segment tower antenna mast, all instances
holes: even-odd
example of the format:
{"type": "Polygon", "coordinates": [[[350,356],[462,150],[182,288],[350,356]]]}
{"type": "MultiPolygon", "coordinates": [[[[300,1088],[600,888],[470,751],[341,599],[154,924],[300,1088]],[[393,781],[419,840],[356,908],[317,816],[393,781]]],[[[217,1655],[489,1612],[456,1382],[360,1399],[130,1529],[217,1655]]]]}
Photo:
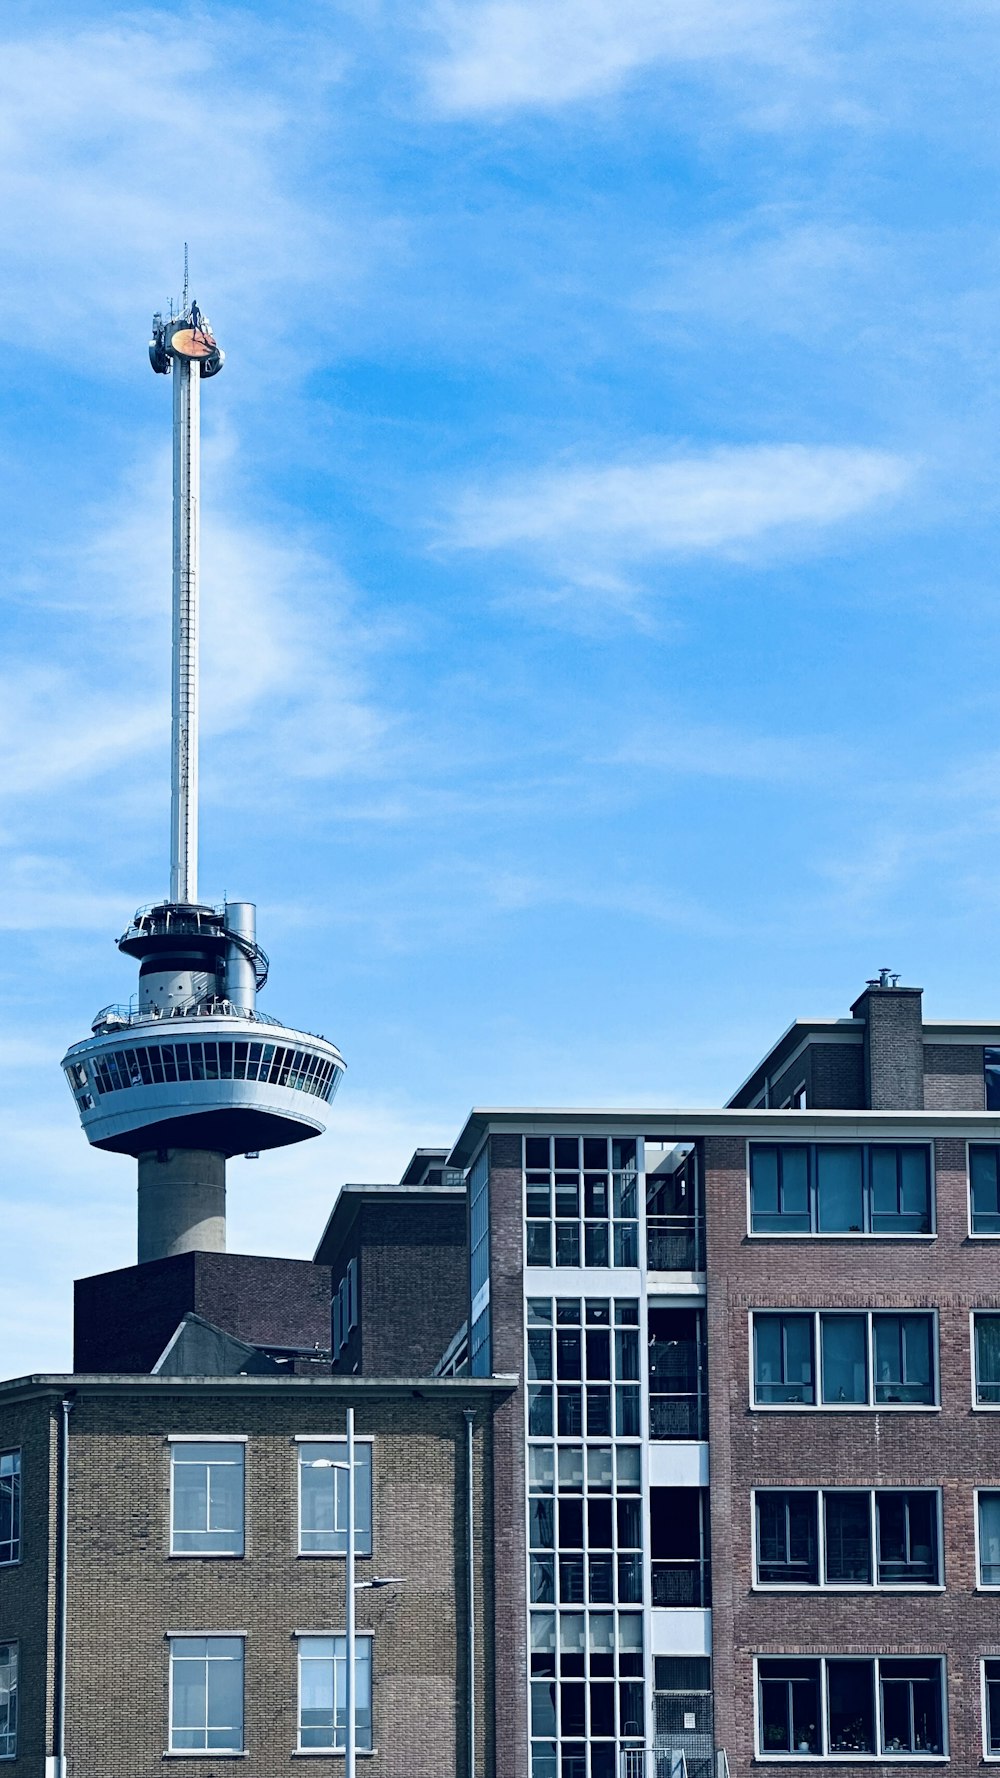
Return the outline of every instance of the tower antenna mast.
{"type": "Polygon", "coordinates": [[[155,314],[148,353],[154,370],[173,379],[172,681],[170,897],[139,910],[118,943],[121,951],[139,962],[138,994],[128,1006],[106,1005],[94,1018],[91,1037],[71,1046],[62,1063],[88,1139],[99,1148],[133,1156],[138,1162],[138,1250],[141,1263],[185,1252],[225,1250],[226,1166],[230,1157],[287,1145],[320,1134],[345,1065],[338,1049],[326,1039],[281,1026],[255,1003],[268,977],[267,957],[257,942],[254,903],[227,899],[221,907],[198,903],[197,864],[200,386],[222,368],[223,354],[189,289],[186,244],[182,313],[155,314]]]}

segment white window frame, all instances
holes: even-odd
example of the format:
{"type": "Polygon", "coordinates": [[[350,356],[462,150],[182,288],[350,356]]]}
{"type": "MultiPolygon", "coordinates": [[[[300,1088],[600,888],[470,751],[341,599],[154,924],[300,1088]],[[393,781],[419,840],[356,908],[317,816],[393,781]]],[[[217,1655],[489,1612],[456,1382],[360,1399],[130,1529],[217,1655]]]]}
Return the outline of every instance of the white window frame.
{"type": "Polygon", "coordinates": [[[166,1441],[169,1455],[169,1555],[171,1559],[186,1560],[244,1560],[246,1552],[246,1456],[245,1451],[249,1435],[237,1434],[207,1434],[169,1434],[166,1441]],[[179,1550],[174,1547],[175,1529],[175,1500],[174,1481],[175,1477],[174,1448],[193,1444],[233,1445],[243,1449],[242,1502],[242,1546],[239,1551],[191,1550],[179,1550]]]}
{"type": "Polygon", "coordinates": [[[967,1234],[970,1241],[991,1243],[1000,1242],[1000,1231],[993,1233],[974,1231],[973,1224],[971,1162],[971,1147],[1000,1147],[1000,1143],[984,1140],[965,1139],[965,1163],[967,1210],[967,1234]]]}
{"type": "Polygon", "coordinates": [[[763,1593],[789,1593],[811,1595],[822,1593],[869,1593],[912,1594],[918,1596],[940,1593],[945,1590],[943,1552],[943,1521],[942,1488],[930,1486],[911,1487],[850,1485],[809,1487],[783,1486],[776,1484],[751,1489],[751,1506],[752,1591],[763,1593]],[[758,1577],[757,1495],[775,1493],[810,1495],[817,1500],[817,1582],[763,1582],[758,1577]],[[877,1494],[932,1494],[935,1498],[936,1551],[938,1580],[928,1583],[901,1581],[879,1582],[878,1575],[877,1494]],[[826,1537],[823,1498],[834,1493],[861,1493],[869,1495],[870,1539],[873,1578],[871,1582],[829,1582],[823,1579],[826,1565],[826,1537]]]}
{"type": "Polygon", "coordinates": [[[17,1521],[16,1554],[9,1558],[0,1558],[0,1568],[11,1568],[19,1565],[22,1560],[23,1533],[24,1529],[23,1510],[23,1452],[21,1446],[6,1446],[0,1452],[0,1457],[17,1457],[17,1521]]]}
{"type": "Polygon", "coordinates": [[[168,1687],[167,1746],[163,1753],[165,1758],[206,1759],[232,1759],[249,1757],[246,1742],[246,1650],[247,1632],[243,1630],[221,1629],[179,1629],[166,1631],[168,1662],[168,1687]],[[173,1720],[174,1670],[173,1643],[191,1639],[220,1640],[238,1640],[243,1644],[242,1665],[241,1743],[240,1749],[182,1749],[173,1747],[174,1724],[173,1720]]]}
{"type": "MultiPolygon", "coordinates": [[[[746,1202],[746,1231],[748,1240],[763,1242],[822,1242],[845,1241],[852,1243],[891,1242],[929,1243],[938,1239],[937,1218],[936,1146],[933,1139],[887,1141],[865,1138],[857,1142],[826,1139],[822,1141],[796,1135],[767,1137],[759,1135],[745,1139],[746,1202]],[[929,1150],[930,1229],[923,1233],[908,1231],[897,1233],[870,1230],[846,1231],[801,1230],[797,1231],[754,1231],[753,1226],[750,1153],[751,1145],[817,1148],[827,1146],[871,1148],[878,1147],[921,1147],[929,1150]]],[[[968,1188],[970,1227],[971,1223],[971,1179],[968,1188]]],[[[810,1207],[812,1203],[812,1183],[810,1178],[810,1207]]],[[[968,1155],[967,1151],[966,1170],[968,1180],[968,1155]]]]}
{"type": "MultiPolygon", "coordinates": [[[[303,1550],[302,1545],[302,1446],[312,1444],[329,1444],[345,1446],[345,1470],[346,1466],[346,1434],[342,1431],[333,1434],[314,1433],[294,1435],[296,1474],[296,1555],[303,1559],[346,1561],[346,1551],[303,1550]]],[[[355,1435],[354,1447],[364,1446],[370,1450],[369,1471],[371,1483],[371,1550],[356,1549],[357,1559],[368,1560],[373,1556],[375,1544],[375,1518],[374,1435],[355,1435]]],[[[308,1634],[321,1634],[317,1631],[308,1634]]]]}
{"type": "Polygon", "coordinates": [[[18,1758],[18,1740],[20,1725],[20,1645],[18,1637],[5,1637],[0,1641],[0,1645],[14,1651],[15,1680],[15,1705],[13,1739],[14,1746],[12,1752],[0,1752],[0,1762],[11,1761],[18,1758]]]}
{"type": "MultiPolygon", "coordinates": [[[[982,1557],[980,1523],[980,1496],[984,1494],[1000,1496],[1000,1479],[994,1485],[977,1486],[973,1491],[973,1520],[976,1573],[976,1590],[992,1594],[1000,1593],[1000,1583],[986,1583],[982,1578],[982,1557]]],[[[1000,1655],[988,1657],[1000,1660],[1000,1655]]],[[[1000,1754],[992,1757],[1000,1758],[1000,1754]]]]}
{"type": "Polygon", "coordinates": [[[983,1403],[978,1400],[978,1360],[976,1336],[976,1321],[978,1316],[992,1316],[1000,1318],[1000,1303],[995,1306],[982,1305],[969,1311],[970,1339],[971,1398],[973,1411],[977,1413],[990,1414],[1000,1413],[1000,1401],[993,1403],[983,1403]]]}
{"type": "Polygon", "coordinates": [[[1000,1753],[992,1753],[989,1748],[989,1728],[986,1665],[990,1662],[995,1662],[1000,1666],[1000,1655],[987,1655],[980,1658],[981,1723],[982,1727],[983,1757],[985,1763],[1000,1764],[1000,1753]]]}
{"type": "MultiPolygon", "coordinates": [[[[327,1748],[306,1748],[301,1745],[302,1721],[302,1643],[311,1640],[339,1640],[344,1642],[346,1663],[346,1631],[341,1629],[326,1630],[297,1630],[293,1632],[296,1643],[296,1756],[341,1759],[345,1751],[343,1744],[327,1748]]],[[[368,1706],[372,1719],[372,1748],[356,1748],[358,1755],[367,1758],[378,1752],[374,1732],[374,1633],[369,1631],[356,1632],[356,1643],[366,1642],[369,1646],[368,1655],[369,1692],[368,1706]]],[[[336,1669],[334,1675],[334,1737],[336,1734],[336,1669]]],[[[355,1725],[357,1722],[357,1698],[355,1698],[355,1725]]]]}
{"type": "MultiPolygon", "coordinates": [[[[924,1305],[882,1306],[876,1309],[840,1305],[830,1308],[813,1309],[776,1305],[748,1310],[750,1405],[755,1413],[909,1413],[924,1414],[941,1412],[941,1402],[938,1310],[924,1305]],[[932,1382],[934,1398],[932,1402],[875,1402],[873,1317],[877,1315],[917,1315],[930,1317],[932,1325],[932,1382]],[[757,1401],[755,1359],[754,1323],[757,1315],[794,1315],[811,1318],[813,1323],[812,1345],[815,1401],[769,1403],[757,1401]],[[868,1400],[864,1402],[825,1402],[821,1399],[822,1379],[821,1317],[862,1316],[866,1319],[866,1348],[868,1400]]],[[[973,1396],[975,1392],[975,1377],[973,1373],[973,1396]]],[[[992,1411],[1000,1411],[999,1402],[992,1411]]]]}
{"type": "Polygon", "coordinates": [[[947,1661],[945,1654],[913,1654],[912,1659],[937,1663],[940,1675],[942,1749],[941,1753],[920,1753],[906,1750],[863,1753],[857,1751],[808,1753],[794,1750],[766,1753],[761,1747],[762,1707],[760,1684],[760,1664],[774,1661],[817,1661],[820,1667],[820,1723],[822,1748],[827,1745],[829,1718],[828,1665],[844,1660],[869,1662],[874,1670],[874,1722],[877,1744],[882,1738],[880,1663],[883,1658],[891,1661],[910,1658],[897,1652],[886,1656],[867,1653],[800,1653],[775,1653],[753,1656],[754,1740],[754,1759],[769,1764],[802,1764],[877,1765],[887,1763],[930,1765],[943,1765],[950,1760],[947,1661]]]}

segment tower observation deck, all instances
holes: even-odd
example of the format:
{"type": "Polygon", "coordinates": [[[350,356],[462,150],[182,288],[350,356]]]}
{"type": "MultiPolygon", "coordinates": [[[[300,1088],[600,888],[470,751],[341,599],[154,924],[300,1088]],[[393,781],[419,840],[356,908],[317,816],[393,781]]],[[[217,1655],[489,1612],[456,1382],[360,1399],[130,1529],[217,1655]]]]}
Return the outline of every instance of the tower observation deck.
{"type": "Polygon", "coordinates": [[[93,1146],[135,1157],[138,1163],[138,1257],[141,1262],[192,1250],[225,1250],[226,1158],[291,1144],[322,1133],[345,1065],[337,1048],[323,1037],[291,1029],[257,1007],[257,995],[267,982],[268,961],[256,938],[255,904],[240,900],[212,906],[199,901],[197,892],[200,386],[222,368],[224,356],[205,317],[186,292],[180,315],[155,315],[149,353],[153,369],[173,382],[173,519],[171,786],[171,857],[169,898],[139,910],[117,944],[139,964],[138,993],[127,1006],[108,1005],[95,1016],[90,1037],[70,1047],[62,1064],[86,1134],[93,1146]]]}

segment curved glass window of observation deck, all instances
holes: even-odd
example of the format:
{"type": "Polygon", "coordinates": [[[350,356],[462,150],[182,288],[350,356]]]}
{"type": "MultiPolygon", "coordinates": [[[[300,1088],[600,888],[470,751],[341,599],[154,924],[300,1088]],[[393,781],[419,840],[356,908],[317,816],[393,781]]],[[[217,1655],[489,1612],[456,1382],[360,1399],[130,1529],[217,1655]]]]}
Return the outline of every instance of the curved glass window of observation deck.
{"type": "MultiPolygon", "coordinates": [[[[274,1042],[242,1040],[206,1040],[202,1042],[145,1044],[98,1051],[92,1058],[93,1083],[99,1096],[162,1083],[226,1080],[253,1081],[298,1090],[328,1102],[334,1097],[343,1067],[321,1053],[274,1042]]],[[[85,1071],[76,1063],[67,1066],[65,1072],[75,1095],[86,1082],[78,1077],[85,1071]]]]}

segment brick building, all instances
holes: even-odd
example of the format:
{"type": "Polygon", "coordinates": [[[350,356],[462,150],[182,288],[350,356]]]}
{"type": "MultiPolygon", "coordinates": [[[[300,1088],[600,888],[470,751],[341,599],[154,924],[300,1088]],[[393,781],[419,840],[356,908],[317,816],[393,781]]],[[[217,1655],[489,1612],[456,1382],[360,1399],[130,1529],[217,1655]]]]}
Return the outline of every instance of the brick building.
{"type": "MultiPolygon", "coordinates": [[[[469,1277],[465,1319],[451,1344],[477,1375],[518,1374],[522,1386],[496,1408],[493,1459],[510,1479],[512,1510],[495,1523],[497,1778],[694,1778],[824,1764],[857,1778],[945,1764],[966,1774],[1000,1758],[1000,1071],[1000,1026],[924,1023],[920,993],[886,975],[866,988],[847,1019],[793,1023],[722,1111],[475,1110],[446,1160],[469,1184],[469,1277]]],[[[338,1272],[338,1242],[327,1238],[321,1256],[338,1272]]],[[[367,1306],[361,1293],[361,1374],[367,1306]]]]}
{"type": "Polygon", "coordinates": [[[331,1459],[344,1458],[344,1408],[355,1406],[358,1492],[358,1745],[371,1778],[449,1778],[468,1771],[469,1673],[466,1442],[472,1425],[477,1771],[493,1766],[492,1414],[506,1385],[472,1380],[369,1382],[300,1376],[33,1376],[0,1386],[0,1449],[16,1460],[19,1500],[0,1578],[0,1650],[0,1757],[31,1778],[56,1769],[62,1629],[66,1628],[65,1770],[82,1778],[143,1778],[168,1766],[183,1778],[206,1778],[245,1755],[259,1778],[290,1774],[305,1754],[319,1773],[343,1771],[344,1523],[331,1459]],[[68,1410],[64,1612],[61,1599],[63,1402],[68,1410]],[[16,1682],[16,1721],[9,1707],[16,1682]]]}
{"type": "Polygon", "coordinates": [[[303,1474],[314,1497],[350,1401],[370,1460],[371,1572],[404,1584],[362,1591],[358,1734],[373,1741],[369,1770],[409,1778],[468,1772],[467,1499],[461,1452],[473,1414],[476,1778],[740,1778],[769,1765],[865,1778],[944,1765],[965,1775],[1000,1759],[1000,1026],[924,1022],[920,993],[886,977],[868,986],[846,1019],[794,1022],[722,1110],[474,1110],[450,1151],[419,1151],[399,1183],[342,1190],[312,1263],[187,1254],[80,1282],[77,1299],[77,1374],[0,1387],[0,1756],[32,1776],[48,1771],[64,1694],[70,1778],[147,1778],[167,1757],[204,1776],[238,1749],[186,1741],[213,1728],[208,1700],[240,1700],[240,1746],[264,1778],[308,1755],[336,1773],[345,1602],[339,1551],[303,1549],[305,1532],[337,1532],[336,1498],[314,1526],[302,1504],[303,1474]],[[239,1550],[177,1546],[211,1528],[206,1501],[240,1497],[239,1550]],[[69,1489],[61,1486],[63,1400],[69,1400],[69,1489]],[[68,1561],[59,1563],[62,1501],[68,1506],[68,1561]],[[61,1625],[67,1628],[67,1689],[59,1686],[61,1625]]]}

